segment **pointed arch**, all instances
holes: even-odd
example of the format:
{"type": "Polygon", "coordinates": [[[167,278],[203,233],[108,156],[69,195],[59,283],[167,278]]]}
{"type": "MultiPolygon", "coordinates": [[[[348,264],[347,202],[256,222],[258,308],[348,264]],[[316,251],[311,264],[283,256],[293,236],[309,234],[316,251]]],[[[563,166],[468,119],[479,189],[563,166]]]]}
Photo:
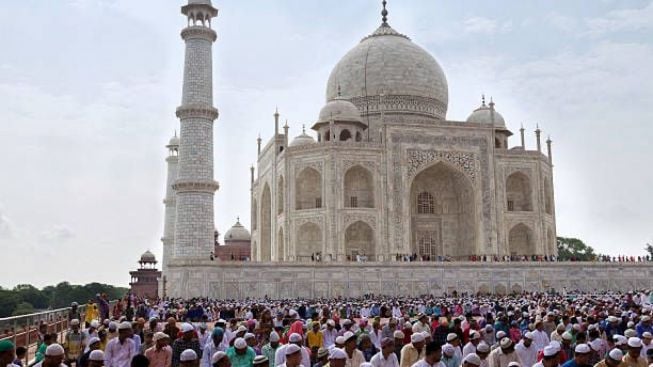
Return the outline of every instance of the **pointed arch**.
{"type": "Polygon", "coordinates": [[[320,208],[322,207],[322,178],[320,172],[313,168],[308,167],[304,169],[297,175],[295,188],[296,194],[296,209],[298,210],[320,208]]]}
{"type": "Polygon", "coordinates": [[[523,256],[531,256],[536,254],[535,242],[533,232],[531,228],[523,223],[519,223],[512,228],[509,232],[509,247],[510,255],[523,256]]]}
{"type": "Polygon", "coordinates": [[[284,211],[284,202],[285,188],[285,184],[284,177],[280,176],[278,181],[277,192],[277,214],[282,214],[284,211]]]}
{"type": "Polygon", "coordinates": [[[271,222],[271,194],[269,185],[266,183],[262,191],[260,215],[261,224],[260,235],[260,261],[271,261],[271,237],[272,233],[271,222]]]}
{"type": "Polygon", "coordinates": [[[347,141],[352,139],[352,136],[351,132],[347,129],[343,129],[340,133],[339,137],[339,141],[347,141]]]}
{"type": "Polygon", "coordinates": [[[350,257],[351,260],[356,260],[357,255],[364,256],[370,261],[375,260],[376,251],[375,250],[375,242],[374,233],[370,225],[362,221],[356,221],[347,227],[345,234],[345,254],[350,257]]]}
{"type": "Polygon", "coordinates": [[[300,226],[296,234],[296,256],[298,260],[310,260],[312,255],[323,251],[323,242],[322,229],[318,224],[311,222],[307,222],[300,226]]]}
{"type": "Polygon", "coordinates": [[[411,184],[410,196],[411,232],[411,252],[417,255],[421,258],[434,259],[440,256],[465,257],[476,253],[476,244],[477,222],[475,212],[475,202],[473,185],[470,179],[456,167],[440,161],[424,169],[416,175],[411,184]]]}
{"type": "Polygon", "coordinates": [[[549,179],[545,177],[544,184],[545,210],[546,214],[553,215],[553,197],[552,186],[549,179]]]}
{"type": "Polygon", "coordinates": [[[349,207],[374,208],[374,181],[372,173],[368,170],[359,165],[355,165],[347,170],[344,177],[344,206],[349,207]]]}
{"type": "Polygon", "coordinates": [[[506,189],[507,207],[508,211],[533,211],[532,198],[532,187],[530,178],[522,172],[518,171],[509,175],[506,181],[506,189]]]}

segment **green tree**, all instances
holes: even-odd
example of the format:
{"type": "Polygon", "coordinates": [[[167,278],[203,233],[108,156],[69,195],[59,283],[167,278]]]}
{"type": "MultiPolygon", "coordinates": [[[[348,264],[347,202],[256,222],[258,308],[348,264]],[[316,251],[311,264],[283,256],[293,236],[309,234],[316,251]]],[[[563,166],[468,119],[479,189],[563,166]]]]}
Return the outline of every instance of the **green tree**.
{"type": "Polygon", "coordinates": [[[12,316],[18,316],[33,313],[36,311],[33,306],[33,305],[27,302],[20,302],[16,307],[12,313],[12,316]]]}
{"type": "Polygon", "coordinates": [[[557,237],[558,259],[563,260],[591,261],[596,259],[597,255],[592,247],[585,244],[582,240],[574,238],[557,237]]]}
{"type": "Polygon", "coordinates": [[[20,301],[19,297],[14,291],[10,290],[0,289],[0,317],[7,317],[11,316],[13,312],[20,301]]]}
{"type": "Polygon", "coordinates": [[[41,291],[35,287],[29,284],[22,284],[15,287],[14,286],[14,290],[20,298],[22,302],[26,302],[33,306],[33,308],[40,309],[44,309],[48,308],[49,304],[49,300],[47,296],[41,291]]]}
{"type": "Polygon", "coordinates": [[[653,245],[652,245],[649,243],[647,243],[645,247],[645,251],[649,254],[650,257],[653,257],[653,245]]]}

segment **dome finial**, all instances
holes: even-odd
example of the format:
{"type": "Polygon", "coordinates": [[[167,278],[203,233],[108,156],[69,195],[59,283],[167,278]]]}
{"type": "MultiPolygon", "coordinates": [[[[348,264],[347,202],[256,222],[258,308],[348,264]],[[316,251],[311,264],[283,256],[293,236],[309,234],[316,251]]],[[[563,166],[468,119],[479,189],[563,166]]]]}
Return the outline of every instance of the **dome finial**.
{"type": "Polygon", "coordinates": [[[490,100],[490,101],[489,105],[490,109],[494,110],[495,103],[493,102],[493,98],[491,95],[490,100]]]}
{"type": "Polygon", "coordinates": [[[387,26],[388,26],[387,19],[388,12],[386,9],[387,0],[383,0],[382,3],[383,8],[381,13],[382,17],[382,25],[387,26]]]}
{"type": "Polygon", "coordinates": [[[239,216],[237,216],[237,223],[239,223],[239,216]]]}
{"type": "Polygon", "coordinates": [[[486,104],[485,96],[486,95],[482,94],[482,106],[485,106],[486,104]]]}
{"type": "Polygon", "coordinates": [[[337,89],[337,97],[341,97],[341,87],[339,83],[338,82],[337,89]]]}
{"type": "Polygon", "coordinates": [[[302,124],[302,134],[305,134],[305,124],[302,124]]]}

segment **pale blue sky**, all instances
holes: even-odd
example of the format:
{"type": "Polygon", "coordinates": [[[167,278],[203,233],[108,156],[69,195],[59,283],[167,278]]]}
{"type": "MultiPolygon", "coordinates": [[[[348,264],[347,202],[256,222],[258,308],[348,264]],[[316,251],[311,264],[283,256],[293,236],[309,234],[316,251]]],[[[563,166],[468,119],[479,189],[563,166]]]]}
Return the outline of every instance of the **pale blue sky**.
{"type": "MultiPolygon", "coordinates": [[[[179,11],[181,0],[5,0],[0,3],[0,142],[4,156],[0,189],[0,248],[6,256],[1,287],[27,282],[41,286],[65,280],[82,283],[96,280],[125,286],[140,254],[148,248],[160,257],[163,214],[166,143],[179,123],[173,114],[180,101],[184,46],[179,34],[186,21],[179,11]]],[[[492,96],[515,134],[522,122],[529,131],[527,145],[533,149],[535,123],[553,138],[558,235],[579,237],[603,253],[643,254],[644,243],[653,241],[653,169],[650,161],[653,154],[653,4],[650,0],[596,1],[476,1],[389,0],[389,24],[435,55],[447,75],[450,95],[448,119],[463,120],[478,106],[481,92],[492,96]]],[[[301,132],[301,124],[312,124],[324,102],[325,86],[331,68],[351,48],[380,24],[380,0],[323,1],[303,0],[273,1],[213,0],[220,13],[214,24],[219,36],[214,48],[215,105],[221,112],[215,127],[216,178],[222,185],[216,196],[216,225],[223,234],[239,217],[249,227],[249,165],[256,161],[256,137],[260,132],[265,141],[272,135],[274,107],[279,106],[282,120],[288,119],[293,137],[301,132]]]]}

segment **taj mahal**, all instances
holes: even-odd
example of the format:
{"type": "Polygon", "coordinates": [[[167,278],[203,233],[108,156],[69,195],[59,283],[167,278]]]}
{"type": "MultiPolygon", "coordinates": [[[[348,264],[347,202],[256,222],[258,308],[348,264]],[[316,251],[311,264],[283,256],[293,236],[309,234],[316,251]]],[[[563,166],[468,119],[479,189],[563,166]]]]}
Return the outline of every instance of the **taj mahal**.
{"type": "Polygon", "coordinates": [[[539,127],[535,132],[536,147],[525,147],[525,130],[520,128],[517,142],[509,140],[513,135],[491,97],[470,102],[470,116],[464,121],[447,120],[448,81],[436,59],[411,39],[390,26],[384,0],[380,27],[365,36],[334,66],[326,83],[325,104],[302,134],[290,137],[287,125],[280,126],[279,113],[274,113],[275,131],[266,141],[258,139],[258,163],[251,171],[251,262],[209,261],[214,244],[214,195],[219,186],[213,175],[213,124],[219,114],[212,101],[212,47],[217,36],[211,25],[218,13],[210,0],[190,0],[180,9],[189,22],[180,34],[186,45],[181,105],[177,109],[181,133],[169,142],[168,173],[163,246],[164,295],[185,297],[204,296],[219,298],[305,296],[355,296],[367,288],[380,294],[414,294],[439,293],[455,287],[471,291],[532,288],[541,289],[566,283],[565,269],[534,269],[526,265],[510,265],[488,262],[469,264],[470,257],[490,258],[509,256],[556,256],[556,229],[551,139],[542,142],[539,127]]]}

